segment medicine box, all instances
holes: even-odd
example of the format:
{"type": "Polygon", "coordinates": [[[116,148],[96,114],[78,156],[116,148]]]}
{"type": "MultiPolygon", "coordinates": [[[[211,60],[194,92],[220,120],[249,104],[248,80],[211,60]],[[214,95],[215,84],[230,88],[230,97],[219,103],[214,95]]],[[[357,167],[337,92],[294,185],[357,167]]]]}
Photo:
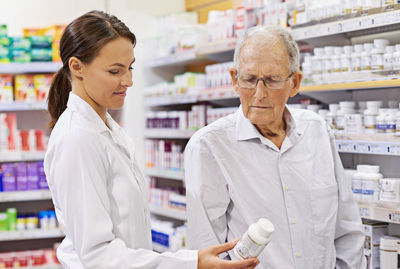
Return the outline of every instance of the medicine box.
{"type": "Polygon", "coordinates": [[[364,250],[364,255],[367,261],[367,265],[366,269],[380,269],[379,248],[380,242],[380,238],[388,234],[388,224],[386,223],[370,221],[364,221],[363,225],[365,237],[364,250]]]}

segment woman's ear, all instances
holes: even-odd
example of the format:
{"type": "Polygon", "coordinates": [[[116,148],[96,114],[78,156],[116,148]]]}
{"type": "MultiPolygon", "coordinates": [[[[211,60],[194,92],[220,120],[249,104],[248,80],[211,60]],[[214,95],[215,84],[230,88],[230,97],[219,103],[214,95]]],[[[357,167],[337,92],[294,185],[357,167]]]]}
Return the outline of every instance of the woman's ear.
{"type": "Polygon", "coordinates": [[[73,56],[69,59],[68,63],[71,74],[71,76],[74,76],[78,78],[82,78],[83,74],[83,63],[77,58],[73,56]]]}

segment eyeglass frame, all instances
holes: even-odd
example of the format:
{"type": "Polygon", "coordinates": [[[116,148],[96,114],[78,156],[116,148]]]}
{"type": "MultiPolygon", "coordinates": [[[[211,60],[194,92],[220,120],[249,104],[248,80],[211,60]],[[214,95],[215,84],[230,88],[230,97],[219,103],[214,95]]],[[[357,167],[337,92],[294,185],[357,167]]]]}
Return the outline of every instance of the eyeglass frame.
{"type": "Polygon", "coordinates": [[[294,74],[296,72],[291,72],[289,76],[285,79],[284,80],[276,81],[274,82],[279,82],[283,83],[281,87],[275,89],[268,86],[267,86],[268,84],[266,80],[270,78],[272,78],[267,76],[263,78],[257,78],[257,79],[254,86],[250,88],[240,86],[239,81],[239,77],[238,73],[239,73],[236,69],[235,78],[237,79],[237,83],[240,88],[247,89],[256,89],[257,86],[259,81],[261,80],[262,81],[265,88],[271,91],[281,91],[283,87],[285,82],[289,81],[294,74]]]}

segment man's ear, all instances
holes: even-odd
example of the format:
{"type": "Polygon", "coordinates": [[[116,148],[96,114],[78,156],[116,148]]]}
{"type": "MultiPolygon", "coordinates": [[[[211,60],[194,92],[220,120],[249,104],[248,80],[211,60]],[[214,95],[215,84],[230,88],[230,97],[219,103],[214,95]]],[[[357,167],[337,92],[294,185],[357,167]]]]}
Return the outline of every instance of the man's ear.
{"type": "Polygon", "coordinates": [[[68,63],[71,74],[72,75],[79,78],[82,78],[83,74],[83,63],[77,58],[73,56],[69,59],[68,63]]]}
{"type": "Polygon", "coordinates": [[[290,91],[290,97],[294,97],[298,93],[300,89],[300,85],[303,77],[302,72],[298,71],[294,73],[292,79],[292,87],[290,91]]]}
{"type": "Polygon", "coordinates": [[[233,88],[235,89],[236,93],[238,93],[239,95],[237,88],[237,76],[236,78],[237,70],[235,68],[231,68],[229,71],[231,76],[233,88]]]}

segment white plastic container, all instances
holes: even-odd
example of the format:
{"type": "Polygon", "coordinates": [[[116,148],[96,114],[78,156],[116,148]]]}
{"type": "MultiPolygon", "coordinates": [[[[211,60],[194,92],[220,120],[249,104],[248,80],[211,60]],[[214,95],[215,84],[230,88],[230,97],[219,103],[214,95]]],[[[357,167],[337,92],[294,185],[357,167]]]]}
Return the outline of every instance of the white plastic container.
{"type": "Polygon", "coordinates": [[[353,194],[355,199],[361,199],[363,198],[362,191],[363,180],[364,180],[368,165],[364,165],[360,164],[361,165],[357,165],[357,169],[355,173],[353,174],[352,179],[352,188],[353,194]]]}
{"type": "Polygon", "coordinates": [[[343,49],[344,53],[341,56],[341,71],[344,72],[350,72],[351,70],[351,55],[353,51],[353,46],[344,46],[343,49]]]}
{"type": "Polygon", "coordinates": [[[362,116],[361,114],[346,114],[345,116],[344,114],[345,120],[345,127],[344,129],[345,133],[355,133],[360,134],[364,132],[362,116]]]}
{"type": "Polygon", "coordinates": [[[324,69],[324,73],[332,73],[333,71],[333,66],[332,57],[334,53],[334,47],[332,46],[328,46],[324,47],[323,65],[324,69]]]}
{"type": "Polygon", "coordinates": [[[397,269],[398,267],[397,262],[398,258],[397,260],[398,247],[400,243],[400,238],[392,236],[385,236],[381,238],[380,247],[380,268],[383,269],[397,269]]]}
{"type": "Polygon", "coordinates": [[[371,52],[374,47],[375,46],[371,43],[367,43],[363,44],[364,48],[363,52],[361,54],[361,60],[362,70],[371,70],[371,52]]]}
{"type": "Polygon", "coordinates": [[[400,178],[384,178],[380,180],[381,191],[380,192],[380,200],[385,201],[396,202],[400,202],[400,178]]]}
{"type": "Polygon", "coordinates": [[[242,260],[252,257],[256,257],[260,254],[270,241],[272,234],[274,231],[274,226],[268,219],[264,218],[260,218],[256,223],[251,224],[246,232],[239,241],[234,248],[233,251],[235,257],[231,258],[242,260]]]}
{"type": "Polygon", "coordinates": [[[337,128],[337,122],[336,124],[337,118],[336,120],[338,109],[339,109],[339,105],[337,104],[329,104],[329,111],[326,116],[326,120],[328,124],[332,130],[336,130],[337,128]]]}
{"type": "Polygon", "coordinates": [[[361,44],[356,44],[358,45],[354,45],[354,51],[351,55],[351,68],[353,72],[361,71],[361,65],[362,67],[361,60],[361,55],[363,51],[363,45],[361,44]]]}
{"type": "Polygon", "coordinates": [[[378,116],[376,118],[376,132],[379,133],[385,133],[387,128],[386,127],[386,113],[387,109],[380,108],[378,116]]]}
{"type": "Polygon", "coordinates": [[[379,173],[380,167],[378,166],[373,165],[369,165],[366,169],[362,186],[362,191],[363,199],[368,200],[379,200],[379,193],[380,191],[379,182],[383,177],[383,175],[379,173]]]}
{"type": "Polygon", "coordinates": [[[384,58],[385,48],[383,47],[375,47],[371,52],[371,70],[383,70],[384,68],[384,58]]]}
{"type": "Polygon", "coordinates": [[[322,74],[323,70],[323,60],[324,52],[323,48],[315,48],[314,51],[314,55],[312,59],[312,62],[313,74],[322,74]]]}
{"type": "Polygon", "coordinates": [[[395,45],[395,52],[393,54],[393,69],[395,70],[399,70],[400,68],[400,44],[396,44],[398,45],[395,45]]]}
{"type": "Polygon", "coordinates": [[[393,46],[387,46],[385,50],[384,57],[384,70],[392,70],[393,68],[393,63],[394,61],[393,54],[395,51],[395,47],[393,46]]]}
{"type": "Polygon", "coordinates": [[[311,104],[307,105],[307,110],[310,110],[316,113],[318,113],[319,108],[320,110],[320,105],[314,104],[311,104]]]}
{"type": "Polygon", "coordinates": [[[334,73],[338,73],[341,72],[341,65],[342,67],[341,60],[341,56],[343,53],[343,48],[341,47],[334,47],[334,55],[332,57],[333,67],[333,71],[334,73]]]}
{"type": "Polygon", "coordinates": [[[399,111],[396,109],[387,109],[387,111],[385,117],[386,129],[386,133],[387,133],[391,134],[396,133],[396,126],[397,118],[396,113],[399,111]]]}

